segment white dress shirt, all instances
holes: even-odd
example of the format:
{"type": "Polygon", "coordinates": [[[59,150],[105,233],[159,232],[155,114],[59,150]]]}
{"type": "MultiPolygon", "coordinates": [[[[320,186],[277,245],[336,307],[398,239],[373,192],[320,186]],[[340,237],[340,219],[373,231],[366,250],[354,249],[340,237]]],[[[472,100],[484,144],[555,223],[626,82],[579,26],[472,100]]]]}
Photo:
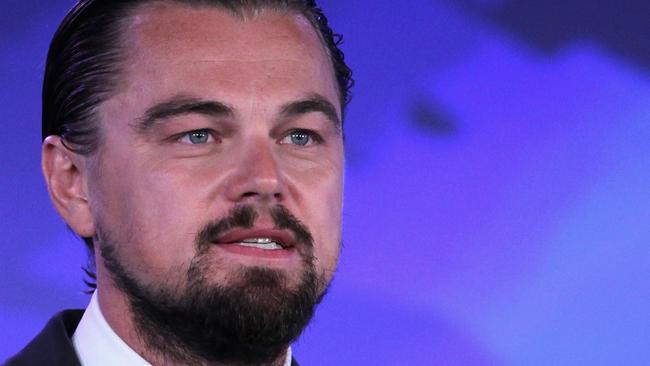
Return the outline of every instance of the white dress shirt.
{"type": "MultiPolygon", "coordinates": [[[[82,366],[113,366],[117,365],[130,366],[151,366],[151,364],[144,359],[124,342],[112,329],[105,319],[101,311],[97,298],[97,291],[95,291],[92,296],[89,304],[80,321],[72,337],[73,344],[82,366]]],[[[287,357],[283,366],[290,366],[292,358],[291,348],[289,347],[287,351],[287,357]]]]}

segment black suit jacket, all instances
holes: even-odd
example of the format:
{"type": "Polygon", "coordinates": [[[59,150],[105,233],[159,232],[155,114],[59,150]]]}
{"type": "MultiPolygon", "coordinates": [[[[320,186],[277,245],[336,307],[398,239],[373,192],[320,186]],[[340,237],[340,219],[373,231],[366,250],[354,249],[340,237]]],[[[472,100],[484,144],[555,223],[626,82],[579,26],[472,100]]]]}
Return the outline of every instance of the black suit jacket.
{"type": "MultiPolygon", "coordinates": [[[[83,310],[67,310],[57,314],[50,320],[42,331],[21,351],[18,354],[7,360],[4,366],[81,366],[80,362],[76,354],[71,338],[83,314],[83,310]]],[[[298,366],[298,363],[292,358],[292,366],[298,366]]],[[[115,365],[118,366],[127,366],[125,365],[115,365]]]]}
{"type": "Polygon", "coordinates": [[[42,331],[21,351],[18,354],[6,361],[5,366],[38,366],[42,365],[63,366],[81,366],[73,346],[72,340],[72,336],[83,314],[83,310],[67,310],[57,314],[50,320],[42,331]]]}

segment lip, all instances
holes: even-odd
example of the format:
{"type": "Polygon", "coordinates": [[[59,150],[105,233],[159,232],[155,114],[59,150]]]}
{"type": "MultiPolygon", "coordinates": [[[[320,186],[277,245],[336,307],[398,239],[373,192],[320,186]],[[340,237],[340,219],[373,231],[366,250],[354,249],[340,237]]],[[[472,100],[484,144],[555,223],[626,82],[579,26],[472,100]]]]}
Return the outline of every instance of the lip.
{"type": "Polygon", "coordinates": [[[239,258],[248,258],[249,263],[259,264],[258,260],[275,261],[281,260],[283,264],[284,262],[290,260],[298,258],[298,253],[294,247],[274,250],[268,250],[251,247],[247,247],[235,244],[220,244],[215,246],[215,249],[222,251],[224,253],[228,253],[231,255],[235,255],[239,258]]]}
{"type": "Polygon", "coordinates": [[[242,241],[246,239],[257,238],[269,238],[282,246],[284,250],[295,247],[295,241],[290,233],[283,230],[259,228],[255,228],[253,229],[235,229],[218,238],[213,243],[217,245],[225,245],[234,244],[242,241]]]}

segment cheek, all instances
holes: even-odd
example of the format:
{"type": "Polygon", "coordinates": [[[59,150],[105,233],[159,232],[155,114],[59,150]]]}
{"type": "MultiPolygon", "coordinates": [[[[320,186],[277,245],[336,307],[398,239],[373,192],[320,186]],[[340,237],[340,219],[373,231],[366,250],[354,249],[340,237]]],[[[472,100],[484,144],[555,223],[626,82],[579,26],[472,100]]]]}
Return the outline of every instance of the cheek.
{"type": "Polygon", "coordinates": [[[119,174],[110,174],[98,181],[97,199],[94,205],[96,216],[118,247],[126,261],[131,262],[131,266],[137,265],[143,273],[166,273],[171,267],[188,263],[195,254],[194,239],[199,225],[208,219],[200,216],[198,191],[192,187],[182,186],[188,183],[174,178],[176,176],[168,171],[143,170],[134,164],[121,165],[119,174]]]}
{"type": "Polygon", "coordinates": [[[342,186],[342,179],[339,174],[331,178],[333,179],[322,180],[315,190],[304,199],[308,200],[312,199],[310,206],[307,211],[311,217],[312,227],[310,228],[313,232],[315,244],[314,253],[317,260],[316,264],[327,272],[333,272],[336,266],[340,249],[341,237],[342,186]]]}

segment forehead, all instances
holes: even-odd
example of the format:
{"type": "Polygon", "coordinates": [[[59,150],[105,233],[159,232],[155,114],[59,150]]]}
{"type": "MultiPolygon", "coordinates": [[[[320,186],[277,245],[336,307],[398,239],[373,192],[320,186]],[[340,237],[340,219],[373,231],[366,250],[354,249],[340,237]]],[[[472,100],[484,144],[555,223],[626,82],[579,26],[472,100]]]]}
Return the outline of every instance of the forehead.
{"type": "Polygon", "coordinates": [[[201,79],[201,85],[208,86],[211,80],[215,82],[213,86],[226,83],[237,84],[250,90],[257,84],[262,84],[263,78],[285,79],[289,83],[285,88],[312,83],[313,88],[328,89],[326,97],[338,98],[338,91],[335,84],[333,67],[322,42],[310,23],[301,14],[267,9],[251,14],[240,16],[214,6],[191,6],[177,3],[155,2],[135,10],[128,23],[125,33],[126,53],[125,72],[127,79],[147,78],[147,82],[161,85],[152,85],[162,91],[181,79],[201,79]]]}
{"type": "Polygon", "coordinates": [[[256,58],[260,51],[268,51],[272,50],[289,52],[287,56],[293,55],[296,51],[311,53],[319,51],[311,56],[315,58],[323,56],[324,49],[313,27],[302,15],[292,12],[262,8],[258,11],[236,14],[216,6],[204,5],[191,5],[169,2],[155,2],[136,9],[130,19],[128,38],[136,48],[145,47],[152,52],[164,52],[173,48],[179,58],[183,54],[204,52],[208,56],[217,51],[223,59],[247,57],[256,58]],[[322,46],[316,50],[311,48],[317,44],[322,46]],[[297,50],[295,46],[302,46],[297,50]]]}

